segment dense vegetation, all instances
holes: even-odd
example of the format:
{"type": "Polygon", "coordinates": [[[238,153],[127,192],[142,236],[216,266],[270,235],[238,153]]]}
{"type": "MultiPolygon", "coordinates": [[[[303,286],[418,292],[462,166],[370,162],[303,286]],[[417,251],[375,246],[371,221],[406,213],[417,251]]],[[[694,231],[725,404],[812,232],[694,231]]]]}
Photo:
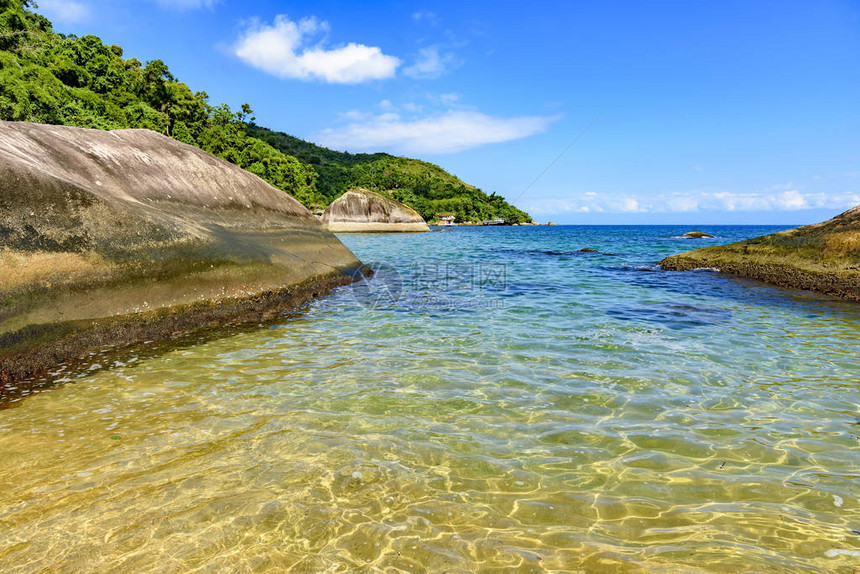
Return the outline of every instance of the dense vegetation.
{"type": "Polygon", "coordinates": [[[477,221],[500,218],[509,223],[527,222],[532,219],[528,214],[514,207],[494,193],[489,196],[478,188],[469,185],[435,165],[420,160],[393,156],[384,153],[354,154],[334,151],[289,135],[250,124],[247,128],[248,134],[268,143],[283,153],[296,157],[303,163],[311,165],[317,173],[316,189],[330,202],[351,187],[363,187],[386,194],[414,208],[429,222],[438,213],[454,213],[459,221],[477,221]]]}
{"type": "Polygon", "coordinates": [[[381,154],[353,154],[337,152],[255,125],[250,106],[245,104],[236,112],[225,104],[212,105],[206,92],[195,92],[175,78],[161,59],[143,63],[135,58],[124,59],[122,47],[104,45],[97,36],[76,37],[55,33],[49,20],[31,10],[31,0],[0,0],[0,119],[75,126],[100,129],[148,128],[205,150],[258,175],[276,187],[288,192],[311,209],[320,210],[350,187],[361,186],[391,195],[419,211],[427,219],[433,219],[437,212],[453,212],[461,222],[501,217],[510,223],[529,221],[530,217],[494,194],[490,196],[427,162],[381,154]]]}

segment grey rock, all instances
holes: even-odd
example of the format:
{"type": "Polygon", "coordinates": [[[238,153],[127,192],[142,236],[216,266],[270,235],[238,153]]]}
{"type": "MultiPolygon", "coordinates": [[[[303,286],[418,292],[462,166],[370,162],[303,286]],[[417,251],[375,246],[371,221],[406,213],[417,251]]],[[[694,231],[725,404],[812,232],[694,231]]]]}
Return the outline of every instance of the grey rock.
{"type": "Polygon", "coordinates": [[[324,212],[321,219],[328,229],[334,232],[425,232],[430,230],[424,219],[413,209],[400,202],[363,188],[356,188],[346,192],[334,201],[324,212]]]}
{"type": "Polygon", "coordinates": [[[98,347],[167,338],[176,333],[231,322],[257,321],[295,306],[337,284],[350,283],[362,263],[298,201],[242,169],[191,146],[147,130],[104,131],[16,122],[0,122],[0,395],[5,383],[52,367],[98,347]]]}

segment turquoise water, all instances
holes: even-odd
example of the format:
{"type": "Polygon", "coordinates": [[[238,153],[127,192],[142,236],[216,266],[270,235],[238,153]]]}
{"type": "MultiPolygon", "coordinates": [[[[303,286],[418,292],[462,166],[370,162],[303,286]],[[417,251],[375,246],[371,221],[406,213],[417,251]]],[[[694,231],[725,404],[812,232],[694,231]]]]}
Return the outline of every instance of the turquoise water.
{"type": "Polygon", "coordinates": [[[364,262],[382,262],[373,281],[342,288],[278,322],[202,343],[108,361],[94,356],[91,369],[0,412],[0,571],[49,571],[546,572],[853,572],[860,562],[860,356],[860,307],[803,292],[778,289],[709,272],[667,273],[654,266],[664,256],[704,244],[728,242],[778,230],[766,227],[701,227],[717,240],[685,240],[679,227],[563,227],[463,228],[416,235],[344,235],[343,240],[364,262]]]}

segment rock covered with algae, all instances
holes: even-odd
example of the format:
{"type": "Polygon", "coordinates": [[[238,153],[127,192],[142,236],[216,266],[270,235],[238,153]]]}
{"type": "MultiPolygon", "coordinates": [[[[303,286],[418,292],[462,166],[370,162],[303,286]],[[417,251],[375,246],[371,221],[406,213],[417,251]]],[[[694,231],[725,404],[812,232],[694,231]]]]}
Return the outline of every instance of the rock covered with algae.
{"type": "Polygon", "coordinates": [[[663,269],[681,271],[703,268],[718,269],[723,272],[786,287],[811,290],[850,300],[860,300],[860,205],[825,222],[801,227],[723,246],[710,246],[668,257],[659,263],[663,269]]]}

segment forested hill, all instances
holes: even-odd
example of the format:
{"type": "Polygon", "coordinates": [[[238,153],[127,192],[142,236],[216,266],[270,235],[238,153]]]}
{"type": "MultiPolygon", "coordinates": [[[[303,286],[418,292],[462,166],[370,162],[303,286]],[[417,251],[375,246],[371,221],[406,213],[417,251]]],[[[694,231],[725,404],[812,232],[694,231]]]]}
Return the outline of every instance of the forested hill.
{"type": "Polygon", "coordinates": [[[247,130],[248,134],[265,142],[284,153],[298,158],[302,163],[311,165],[318,175],[316,182],[317,190],[330,202],[348,189],[354,187],[365,187],[388,195],[414,208],[428,221],[435,218],[435,214],[442,212],[455,213],[458,221],[476,221],[500,218],[510,223],[527,222],[531,220],[528,214],[512,206],[495,193],[488,195],[476,187],[467,184],[436,165],[419,160],[393,156],[385,153],[355,154],[334,151],[283,133],[250,124],[247,130]]]}
{"type": "Polygon", "coordinates": [[[251,109],[246,103],[236,112],[225,104],[211,105],[205,91],[194,92],[171,74],[165,62],[155,60],[144,63],[134,58],[125,58],[122,47],[104,45],[97,36],[73,37],[54,32],[50,20],[32,11],[30,0],[0,0],[0,119],[75,126],[100,129],[147,128],[215,154],[259,176],[277,188],[287,191],[312,210],[320,210],[345,191],[358,185],[385,193],[413,207],[429,220],[439,212],[454,212],[460,222],[501,217],[509,223],[530,221],[530,217],[494,194],[490,196],[452,176],[437,166],[422,161],[383,154],[353,154],[337,152],[255,125],[251,109]]]}

